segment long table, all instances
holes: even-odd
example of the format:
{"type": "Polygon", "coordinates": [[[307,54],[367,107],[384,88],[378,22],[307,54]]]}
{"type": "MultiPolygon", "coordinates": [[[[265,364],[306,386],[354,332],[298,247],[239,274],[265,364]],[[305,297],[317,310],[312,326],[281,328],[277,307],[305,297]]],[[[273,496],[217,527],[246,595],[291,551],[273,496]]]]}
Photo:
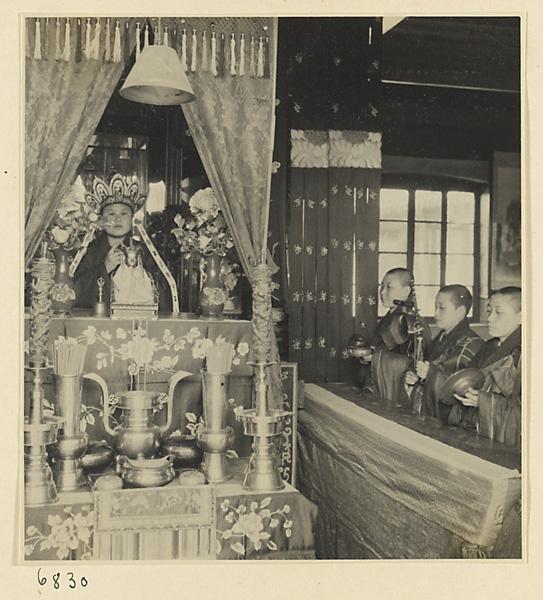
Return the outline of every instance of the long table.
{"type": "Polygon", "coordinates": [[[391,558],[426,559],[471,557],[478,554],[488,556],[499,534],[505,519],[519,501],[521,493],[520,454],[501,444],[478,438],[474,433],[444,426],[435,418],[424,419],[388,404],[381,398],[361,394],[360,390],[343,384],[316,385],[308,384],[305,388],[305,409],[299,412],[298,424],[299,439],[298,488],[319,507],[316,535],[316,554],[318,558],[391,558]]]}
{"type": "Polygon", "coordinates": [[[317,513],[316,505],[287,483],[284,489],[276,492],[248,492],[241,485],[246,459],[231,460],[233,479],[228,483],[181,487],[176,479],[166,487],[137,490],[123,490],[109,493],[86,491],[60,494],[58,503],[39,507],[26,507],[24,513],[24,561],[85,560],[116,561],[205,559],[209,560],[314,559],[314,530],[317,513]]]}

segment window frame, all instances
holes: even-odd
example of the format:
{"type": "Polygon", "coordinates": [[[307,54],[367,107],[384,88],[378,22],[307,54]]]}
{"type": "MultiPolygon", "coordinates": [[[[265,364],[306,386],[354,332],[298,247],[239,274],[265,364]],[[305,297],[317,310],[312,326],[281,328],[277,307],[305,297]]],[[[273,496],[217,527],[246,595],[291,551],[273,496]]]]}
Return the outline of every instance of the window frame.
{"type": "MultiPolygon", "coordinates": [[[[448,199],[447,192],[468,192],[474,194],[474,221],[473,258],[473,302],[471,322],[479,322],[484,313],[480,297],[481,287],[480,269],[481,253],[481,198],[483,194],[488,193],[488,185],[481,182],[476,182],[458,178],[437,176],[389,175],[382,174],[381,189],[400,189],[408,192],[407,224],[407,247],[404,252],[396,252],[400,254],[406,254],[406,268],[413,272],[415,255],[415,224],[422,221],[415,221],[415,194],[417,190],[441,192],[441,213],[440,274],[439,287],[445,285],[447,250],[447,233],[448,223],[447,219],[448,199]]],[[[394,222],[394,219],[380,219],[379,222],[386,221],[394,222]]],[[[433,316],[426,318],[433,322],[433,316]]],[[[380,254],[388,254],[380,251],[380,254]]]]}

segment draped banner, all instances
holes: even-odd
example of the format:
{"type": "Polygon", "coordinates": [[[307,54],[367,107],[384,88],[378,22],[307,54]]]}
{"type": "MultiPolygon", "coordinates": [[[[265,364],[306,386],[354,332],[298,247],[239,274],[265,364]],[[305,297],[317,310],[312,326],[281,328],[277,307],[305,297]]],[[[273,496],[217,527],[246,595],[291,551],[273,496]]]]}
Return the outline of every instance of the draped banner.
{"type": "Polygon", "coordinates": [[[308,382],[349,381],[353,375],[353,363],[347,352],[349,338],[355,332],[362,332],[369,340],[377,318],[379,199],[381,164],[381,134],[376,132],[331,130],[327,131],[291,130],[291,157],[290,220],[288,236],[288,259],[290,279],[286,302],[289,319],[289,360],[300,363],[301,378],[308,382]]]}

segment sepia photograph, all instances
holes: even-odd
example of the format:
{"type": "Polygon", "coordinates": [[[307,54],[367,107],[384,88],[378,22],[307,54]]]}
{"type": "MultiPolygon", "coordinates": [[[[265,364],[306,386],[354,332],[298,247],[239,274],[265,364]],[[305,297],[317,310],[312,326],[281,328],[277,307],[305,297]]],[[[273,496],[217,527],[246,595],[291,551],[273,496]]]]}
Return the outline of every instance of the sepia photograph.
{"type": "Polygon", "coordinates": [[[35,593],[95,586],[99,567],[165,568],[267,563],[270,578],[279,566],[373,568],[377,565],[526,565],[532,526],[527,517],[528,428],[526,342],[526,193],[526,13],[387,13],[383,10],[329,13],[194,11],[157,11],[145,4],[143,10],[119,12],[53,10],[19,13],[21,189],[20,340],[18,419],[17,518],[11,526],[13,564],[33,573],[35,593]]]}

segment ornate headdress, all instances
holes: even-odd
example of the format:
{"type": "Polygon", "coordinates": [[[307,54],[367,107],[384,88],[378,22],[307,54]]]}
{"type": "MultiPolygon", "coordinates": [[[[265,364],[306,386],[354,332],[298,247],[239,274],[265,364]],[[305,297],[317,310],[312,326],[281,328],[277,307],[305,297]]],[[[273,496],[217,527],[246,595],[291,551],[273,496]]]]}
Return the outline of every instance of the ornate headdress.
{"type": "Polygon", "coordinates": [[[95,178],[93,184],[93,193],[87,192],[85,198],[87,205],[94,211],[101,214],[104,208],[109,205],[118,203],[127,205],[131,207],[133,213],[137,212],[143,205],[147,197],[139,194],[139,185],[136,180],[128,184],[122,175],[117,173],[112,178],[109,184],[98,178],[95,178]]]}

